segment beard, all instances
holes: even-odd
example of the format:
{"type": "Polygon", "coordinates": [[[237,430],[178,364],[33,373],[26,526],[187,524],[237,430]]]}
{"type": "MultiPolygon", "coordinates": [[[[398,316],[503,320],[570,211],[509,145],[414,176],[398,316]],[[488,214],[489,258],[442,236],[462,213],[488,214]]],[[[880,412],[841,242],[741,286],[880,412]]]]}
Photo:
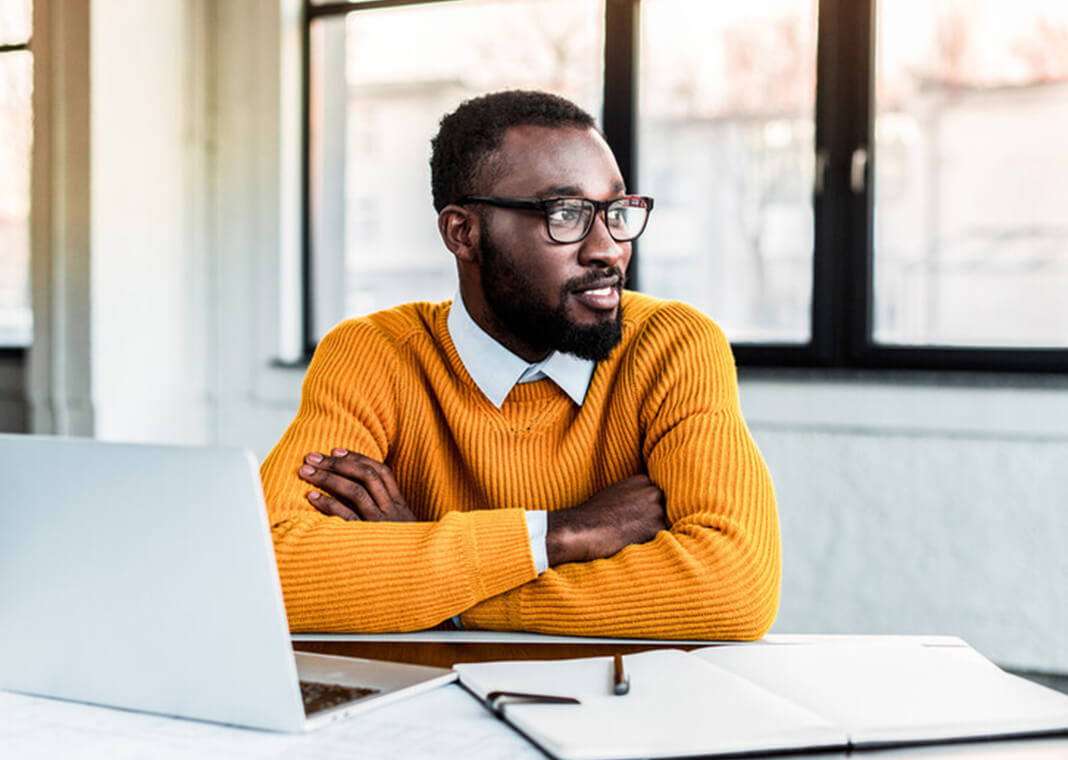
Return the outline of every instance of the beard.
{"type": "Polygon", "coordinates": [[[576,324],[566,316],[567,296],[574,291],[609,276],[618,276],[621,289],[626,276],[615,267],[597,268],[585,276],[568,280],[561,288],[558,306],[552,307],[535,296],[537,282],[531,274],[519,270],[488,234],[488,226],[483,224],[480,245],[482,263],[480,273],[483,295],[500,325],[536,351],[556,350],[594,361],[606,359],[622,338],[622,304],[617,308],[614,317],[607,317],[589,325],[576,324]]]}

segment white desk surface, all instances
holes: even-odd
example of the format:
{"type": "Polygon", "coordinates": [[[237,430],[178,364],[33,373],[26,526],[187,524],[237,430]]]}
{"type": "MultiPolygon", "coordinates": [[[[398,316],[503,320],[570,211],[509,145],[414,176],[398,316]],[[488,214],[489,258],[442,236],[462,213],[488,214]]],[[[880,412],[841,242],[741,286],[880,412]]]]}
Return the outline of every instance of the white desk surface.
{"type": "MultiPolygon", "coordinates": [[[[488,711],[456,684],[395,703],[304,735],[288,735],[216,725],[22,695],[0,691],[0,759],[73,758],[87,760],[123,760],[127,758],[199,759],[292,758],[391,758],[435,758],[544,760],[544,755],[488,711]]],[[[964,758],[982,760],[1007,758],[1068,759],[1068,738],[918,747],[868,754],[873,758],[964,758]]],[[[826,637],[770,636],[767,643],[801,643],[826,637]]],[[[953,645],[954,637],[910,637],[931,645],[953,645]]],[[[444,638],[435,640],[457,641],[463,637],[453,633],[444,638]]],[[[369,640],[395,640],[394,636],[369,638],[369,640]]],[[[505,640],[525,638],[522,634],[507,636],[505,640]]],[[[838,753],[805,758],[846,756],[838,753]]]]}
{"type": "MultiPolygon", "coordinates": [[[[328,760],[357,757],[363,760],[408,758],[482,760],[546,760],[543,754],[483,708],[457,685],[450,685],[303,735],[290,735],[235,728],[0,692],[0,756],[7,760],[54,760],[61,757],[82,760],[126,760],[130,758],[224,760],[244,760],[254,758],[304,758],[328,760]]],[[[1068,757],[1068,738],[904,748],[867,754],[874,760],[949,760],[953,758],[972,760],[1063,760],[1068,757]]],[[[803,756],[806,760],[847,757],[842,753],[803,756]]],[[[866,753],[855,753],[852,757],[864,758],[866,753]]]]}
{"type": "MultiPolygon", "coordinates": [[[[256,758],[323,758],[359,757],[363,760],[407,758],[459,758],[479,760],[545,760],[544,755],[482,707],[455,684],[326,727],[306,735],[290,735],[235,728],[0,692],[0,758],[24,760],[74,758],[86,760],[123,760],[130,758],[241,760],[256,758]]],[[[878,760],[893,758],[966,758],[970,760],[996,760],[1014,758],[1049,760],[1068,758],[1068,738],[908,748],[869,755],[878,760]]],[[[803,756],[807,758],[844,758],[842,753],[803,756]]]]}
{"type": "Polygon", "coordinates": [[[290,636],[294,642],[311,641],[337,642],[446,643],[563,644],[590,644],[594,645],[615,644],[660,646],[671,645],[746,645],[824,643],[833,642],[850,643],[909,642],[932,646],[953,646],[968,647],[967,643],[955,636],[939,635],[859,635],[837,634],[770,634],[756,642],[693,640],[682,639],[676,640],[566,636],[532,633],[481,631],[445,631],[430,630],[407,633],[366,634],[297,633],[290,636]]]}
{"type": "Polygon", "coordinates": [[[0,692],[0,756],[5,760],[75,758],[90,760],[123,760],[127,758],[235,760],[250,758],[324,758],[358,757],[365,760],[405,757],[430,758],[545,759],[540,752],[491,714],[457,685],[451,685],[342,721],[304,735],[289,735],[183,720],[0,692]]]}

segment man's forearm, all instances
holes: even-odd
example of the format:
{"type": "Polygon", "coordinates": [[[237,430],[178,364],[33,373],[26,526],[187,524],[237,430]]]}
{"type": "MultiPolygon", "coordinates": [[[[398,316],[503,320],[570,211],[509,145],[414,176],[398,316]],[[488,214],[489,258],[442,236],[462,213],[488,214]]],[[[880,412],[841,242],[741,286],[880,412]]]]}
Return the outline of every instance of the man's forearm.
{"type": "Polygon", "coordinates": [[[666,527],[663,493],[647,476],[639,475],[621,481],[595,494],[583,504],[549,513],[546,543],[549,565],[555,566],[572,562],[583,562],[610,557],[629,545],[645,543],[666,527]]]}
{"type": "Polygon", "coordinates": [[[645,544],[629,546],[609,559],[568,564],[552,568],[532,582],[478,604],[461,616],[465,627],[498,630],[524,630],[554,634],[711,639],[755,639],[763,635],[774,620],[779,594],[779,550],[777,525],[773,507],[752,533],[698,514],[679,522],[645,544]]]}
{"type": "Polygon", "coordinates": [[[438,522],[390,523],[348,523],[308,513],[296,515],[273,526],[274,546],[292,631],[340,632],[398,632],[428,628],[492,596],[503,593],[535,578],[525,519],[521,509],[448,514],[438,522]]]}

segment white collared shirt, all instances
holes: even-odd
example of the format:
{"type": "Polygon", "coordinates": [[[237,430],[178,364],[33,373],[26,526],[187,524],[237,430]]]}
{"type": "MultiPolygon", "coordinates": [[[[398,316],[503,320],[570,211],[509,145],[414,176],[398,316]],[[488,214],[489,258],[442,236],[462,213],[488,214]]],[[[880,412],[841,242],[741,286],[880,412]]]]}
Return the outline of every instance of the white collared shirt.
{"type": "Polygon", "coordinates": [[[495,407],[500,408],[515,384],[549,378],[558,386],[579,406],[583,403],[596,366],[594,361],[555,351],[539,362],[531,364],[507,349],[476,324],[469,314],[458,292],[447,318],[448,331],[461,361],[477,386],[495,407]]]}
{"type": "MultiPolygon", "coordinates": [[[[448,331],[460,359],[472,379],[486,397],[495,407],[500,408],[515,385],[547,378],[553,381],[579,406],[583,403],[596,366],[594,361],[555,351],[539,362],[531,364],[510,351],[485,332],[470,316],[458,291],[447,318],[448,331]]],[[[547,525],[547,511],[529,510],[525,513],[536,570],[539,574],[548,568],[546,543],[547,525]]]]}

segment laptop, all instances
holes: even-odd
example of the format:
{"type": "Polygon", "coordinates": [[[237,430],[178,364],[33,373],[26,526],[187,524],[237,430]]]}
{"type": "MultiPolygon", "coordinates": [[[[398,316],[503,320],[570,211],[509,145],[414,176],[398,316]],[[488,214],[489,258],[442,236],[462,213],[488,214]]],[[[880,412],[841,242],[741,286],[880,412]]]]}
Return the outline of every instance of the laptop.
{"type": "Polygon", "coordinates": [[[242,449],[122,444],[29,435],[0,435],[0,689],[200,720],[286,732],[302,732],[453,681],[454,671],[422,666],[293,652],[257,465],[253,455],[242,449]]]}

